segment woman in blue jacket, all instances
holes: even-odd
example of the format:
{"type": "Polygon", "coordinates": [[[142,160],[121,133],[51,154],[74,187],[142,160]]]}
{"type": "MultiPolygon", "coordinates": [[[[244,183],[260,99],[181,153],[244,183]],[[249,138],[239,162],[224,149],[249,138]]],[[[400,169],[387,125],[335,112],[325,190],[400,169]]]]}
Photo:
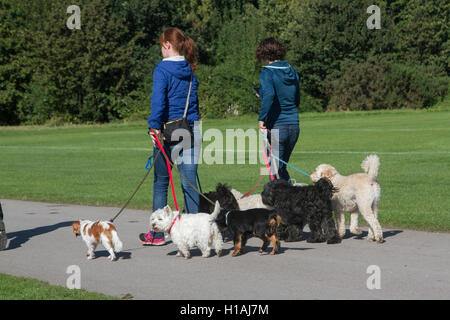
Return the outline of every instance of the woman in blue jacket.
{"type": "MultiPolygon", "coordinates": [[[[151,102],[151,113],[148,119],[149,131],[160,137],[161,128],[165,122],[183,117],[191,79],[192,84],[186,117],[191,127],[192,135],[190,148],[181,149],[180,144],[164,144],[164,150],[172,162],[176,162],[180,173],[197,189],[196,180],[199,153],[201,145],[201,135],[198,125],[194,123],[200,120],[197,93],[198,81],[194,71],[198,69],[193,39],[184,36],[183,32],[177,28],[169,28],[163,32],[159,38],[163,60],[157,64],[153,74],[153,88],[151,102]],[[173,153],[178,157],[172,160],[173,153]]],[[[162,154],[154,162],[153,211],[162,208],[167,205],[167,199],[169,180],[168,170],[165,158],[162,154]]],[[[186,213],[198,213],[199,194],[181,178],[184,200],[184,209],[186,213]]],[[[146,234],[142,233],[138,236],[143,244],[161,245],[165,243],[164,238],[164,233],[158,233],[151,231],[146,234]]],[[[154,137],[151,133],[154,144],[154,156],[159,150],[155,142],[154,137]]]]}
{"type": "MultiPolygon", "coordinates": [[[[260,80],[261,86],[257,95],[262,101],[261,109],[258,119],[258,127],[263,130],[268,129],[269,140],[274,147],[278,144],[277,150],[273,150],[274,154],[278,153],[278,157],[284,161],[288,162],[299,136],[300,131],[299,126],[299,120],[297,108],[300,102],[299,75],[287,61],[283,61],[286,54],[286,49],[280,42],[273,38],[267,38],[262,41],[256,50],[256,59],[266,64],[260,74],[260,80]]],[[[280,178],[290,182],[290,177],[286,169],[286,165],[278,160],[278,174],[280,178]]]]}

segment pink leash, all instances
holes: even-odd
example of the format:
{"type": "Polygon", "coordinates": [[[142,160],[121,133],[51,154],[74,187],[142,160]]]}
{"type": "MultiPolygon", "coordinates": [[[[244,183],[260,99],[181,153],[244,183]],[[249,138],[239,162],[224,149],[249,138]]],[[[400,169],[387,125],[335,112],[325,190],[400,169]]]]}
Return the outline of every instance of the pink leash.
{"type": "MultiPolygon", "coordinates": [[[[269,160],[266,154],[266,149],[268,149],[266,142],[264,140],[264,143],[263,156],[266,163],[266,166],[268,170],[270,176],[270,180],[273,181],[274,179],[274,177],[271,169],[270,166],[269,160]]],[[[269,145],[269,153],[271,153],[271,148],[269,145]]],[[[267,138],[267,134],[266,132],[266,136],[267,138]]]]}

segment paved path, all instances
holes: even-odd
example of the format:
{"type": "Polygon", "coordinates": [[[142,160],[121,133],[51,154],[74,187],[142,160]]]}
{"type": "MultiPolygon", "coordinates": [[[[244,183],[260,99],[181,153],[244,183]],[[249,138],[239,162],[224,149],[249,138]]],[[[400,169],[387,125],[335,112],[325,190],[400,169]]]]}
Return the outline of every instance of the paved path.
{"type": "Polygon", "coordinates": [[[68,266],[77,264],[81,271],[81,288],[121,297],[128,293],[137,299],[450,299],[450,234],[429,233],[404,230],[385,230],[385,244],[370,243],[350,236],[338,245],[310,244],[304,241],[293,243],[282,243],[282,253],[276,256],[258,255],[257,250],[261,240],[253,238],[248,241],[249,252],[239,257],[231,257],[231,241],[225,244],[225,255],[221,257],[202,258],[196,249],[193,258],[189,260],[175,257],[176,249],[172,242],[162,247],[143,247],[137,239],[139,233],[147,230],[149,212],[136,210],[126,210],[115,223],[125,247],[117,262],[110,262],[102,246],[97,247],[97,259],[88,262],[85,257],[86,247],[80,238],[75,238],[71,230],[71,223],[80,218],[109,220],[119,208],[93,207],[7,200],[1,200],[9,242],[8,250],[0,251],[0,272],[21,276],[36,278],[58,285],[65,285],[69,274],[65,274],[68,266]],[[372,265],[380,266],[380,290],[368,290],[367,281],[372,274],[367,273],[367,268],[372,265]]]}

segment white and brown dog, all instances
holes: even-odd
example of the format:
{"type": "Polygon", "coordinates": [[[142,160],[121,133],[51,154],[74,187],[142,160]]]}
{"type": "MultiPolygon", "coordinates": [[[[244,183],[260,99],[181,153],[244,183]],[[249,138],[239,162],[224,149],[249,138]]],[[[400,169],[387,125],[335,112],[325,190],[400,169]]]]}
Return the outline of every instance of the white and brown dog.
{"type": "Polygon", "coordinates": [[[336,169],[330,165],[326,164],[320,164],[310,176],[312,181],[315,182],[324,177],[329,179],[338,190],[333,196],[332,200],[333,210],[336,214],[336,218],[339,235],[342,238],[345,234],[345,218],[344,213],[347,212],[351,215],[350,231],[358,235],[362,233],[358,226],[358,212],[360,212],[369,225],[368,235],[367,239],[372,241],[383,242],[383,235],[381,226],[377,218],[378,212],[378,204],[380,199],[381,189],[379,184],[376,179],[380,163],[379,159],[377,155],[368,155],[362,163],[361,166],[365,173],[358,173],[347,176],[340,175],[336,169]]]}
{"type": "Polygon", "coordinates": [[[80,235],[86,244],[88,248],[87,257],[88,260],[95,258],[94,250],[100,242],[110,254],[108,258],[112,261],[117,260],[114,252],[119,253],[122,249],[122,243],[119,238],[115,226],[111,222],[99,221],[80,220],[76,221],[72,224],[72,229],[76,237],[80,235]]]}

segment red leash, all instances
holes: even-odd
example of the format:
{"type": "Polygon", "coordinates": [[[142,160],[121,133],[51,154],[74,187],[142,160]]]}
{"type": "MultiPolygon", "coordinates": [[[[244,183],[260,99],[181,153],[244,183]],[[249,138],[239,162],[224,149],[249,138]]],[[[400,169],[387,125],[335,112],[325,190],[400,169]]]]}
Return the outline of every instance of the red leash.
{"type": "Polygon", "coordinates": [[[250,191],[243,195],[240,199],[242,199],[248,196],[254,191],[261,181],[263,176],[264,175],[261,175],[258,182],[257,183],[250,191]]]}
{"type": "Polygon", "coordinates": [[[168,232],[169,235],[171,235],[171,232],[172,228],[174,225],[176,221],[181,219],[181,217],[179,214],[174,220],[168,232]]]}
{"type": "Polygon", "coordinates": [[[152,131],[154,130],[151,130],[154,136],[159,149],[162,151],[165,156],[170,180],[173,197],[174,201],[175,208],[178,212],[179,211],[176,199],[176,196],[174,186],[172,173],[171,166],[168,160],[168,157],[163,148],[159,140],[158,139],[157,134],[152,131]]]}

